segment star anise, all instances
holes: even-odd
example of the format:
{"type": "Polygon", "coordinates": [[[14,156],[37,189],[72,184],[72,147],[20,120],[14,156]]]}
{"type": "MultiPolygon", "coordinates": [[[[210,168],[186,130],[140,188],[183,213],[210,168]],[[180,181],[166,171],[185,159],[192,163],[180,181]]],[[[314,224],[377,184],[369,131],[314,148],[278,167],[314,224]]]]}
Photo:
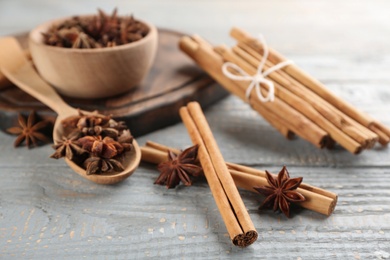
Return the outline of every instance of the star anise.
{"type": "Polygon", "coordinates": [[[56,151],[49,157],[53,158],[58,159],[62,157],[65,157],[69,159],[69,160],[73,160],[75,156],[79,156],[87,152],[86,151],[80,147],[80,142],[79,144],[77,135],[72,137],[68,138],[65,137],[55,145],[53,145],[53,147],[56,151]]]}
{"type": "Polygon", "coordinates": [[[133,148],[133,137],[124,121],[117,122],[109,116],[99,114],[97,111],[86,114],[79,110],[78,114],[62,120],[62,125],[68,135],[56,145],[52,147],[57,151],[50,157],[55,158],[66,157],[82,167],[86,169],[87,174],[95,174],[118,171],[122,171],[124,168],[121,162],[126,158],[125,153],[133,148]]]}
{"type": "Polygon", "coordinates": [[[119,121],[119,122],[112,119],[111,118],[108,122],[107,127],[115,129],[119,131],[120,132],[124,130],[128,129],[128,128],[125,122],[123,121],[119,121]]]}
{"type": "Polygon", "coordinates": [[[96,126],[105,126],[109,122],[111,118],[110,116],[98,115],[86,115],[80,114],[82,115],[79,119],[76,125],[79,130],[84,131],[88,131],[88,129],[92,129],[96,126]]]}
{"type": "Polygon", "coordinates": [[[302,181],[303,177],[294,178],[290,178],[289,174],[285,165],[279,173],[277,177],[275,177],[266,170],[266,176],[269,186],[254,187],[255,190],[264,195],[267,196],[266,198],[260,207],[260,209],[266,207],[271,207],[272,205],[274,211],[277,211],[279,208],[288,218],[290,211],[290,202],[301,202],[305,200],[305,197],[300,193],[296,191],[302,181]]]}
{"type": "Polygon", "coordinates": [[[119,131],[113,128],[105,127],[99,125],[95,125],[97,126],[86,128],[84,128],[79,132],[83,135],[98,135],[104,137],[108,136],[114,139],[117,139],[119,135],[119,131]]]}
{"type": "Polygon", "coordinates": [[[24,116],[20,114],[18,116],[18,120],[19,126],[8,128],[7,132],[14,135],[18,135],[14,143],[15,148],[20,145],[25,141],[26,146],[30,149],[30,145],[38,146],[39,141],[46,143],[51,141],[43,132],[50,122],[45,120],[37,120],[37,116],[35,111],[32,111],[26,120],[24,116]]]}
{"type": "Polygon", "coordinates": [[[132,148],[133,139],[134,139],[130,132],[130,130],[126,129],[128,130],[123,130],[121,135],[118,138],[118,143],[120,143],[125,151],[130,151],[132,148]]]}
{"type": "Polygon", "coordinates": [[[78,111],[78,115],[76,115],[68,117],[61,122],[64,128],[79,128],[80,130],[85,127],[93,127],[97,125],[103,125],[107,124],[112,120],[110,116],[107,116],[99,114],[98,111],[94,111],[89,114],[84,114],[79,108],[78,111]]]}
{"type": "Polygon", "coordinates": [[[79,115],[69,117],[63,120],[62,124],[65,129],[72,129],[69,135],[81,137],[87,135],[100,135],[103,137],[107,136],[111,137],[115,139],[119,136],[119,130],[109,126],[111,121],[112,121],[111,116],[107,116],[99,114],[96,111],[91,114],[86,115],[79,110],[79,115]]]}
{"type": "Polygon", "coordinates": [[[122,145],[113,139],[109,137],[105,137],[103,138],[100,136],[86,136],[79,139],[78,140],[78,141],[81,145],[81,147],[96,156],[97,156],[109,159],[114,157],[122,153],[124,149],[122,145]]]}
{"type": "Polygon", "coordinates": [[[197,165],[198,144],[185,150],[178,155],[177,155],[171,151],[168,151],[168,155],[169,161],[158,164],[158,169],[161,173],[154,183],[155,184],[166,185],[167,189],[176,187],[180,182],[189,187],[192,183],[189,175],[198,176],[203,169],[197,165]]]}
{"type": "Polygon", "coordinates": [[[117,15],[117,10],[116,8],[110,16],[98,8],[98,15],[83,17],[76,16],[57,25],[52,27],[46,32],[42,34],[46,44],[59,47],[72,48],[94,48],[111,47],[136,41],[141,39],[147,35],[150,29],[143,23],[133,18],[133,16],[127,17],[121,17],[117,15]]]}
{"type": "Polygon", "coordinates": [[[93,156],[84,161],[84,166],[86,169],[86,175],[102,173],[116,172],[123,171],[124,169],[123,165],[118,160],[109,158],[104,158],[93,156]]]}

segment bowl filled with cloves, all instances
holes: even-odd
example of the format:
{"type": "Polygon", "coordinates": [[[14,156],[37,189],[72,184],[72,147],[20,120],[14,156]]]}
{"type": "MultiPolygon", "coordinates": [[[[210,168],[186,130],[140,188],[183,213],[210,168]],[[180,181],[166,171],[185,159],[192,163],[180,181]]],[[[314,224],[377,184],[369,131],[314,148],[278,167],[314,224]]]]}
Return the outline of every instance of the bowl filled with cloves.
{"type": "Polygon", "coordinates": [[[71,97],[91,99],[96,98],[104,98],[127,92],[140,84],[150,70],[156,55],[158,35],[156,27],[150,23],[136,19],[132,16],[118,16],[116,8],[111,15],[99,10],[97,15],[90,15],[76,16],[59,19],[42,24],[31,31],[29,35],[29,46],[34,64],[40,75],[61,94],[71,97]]]}

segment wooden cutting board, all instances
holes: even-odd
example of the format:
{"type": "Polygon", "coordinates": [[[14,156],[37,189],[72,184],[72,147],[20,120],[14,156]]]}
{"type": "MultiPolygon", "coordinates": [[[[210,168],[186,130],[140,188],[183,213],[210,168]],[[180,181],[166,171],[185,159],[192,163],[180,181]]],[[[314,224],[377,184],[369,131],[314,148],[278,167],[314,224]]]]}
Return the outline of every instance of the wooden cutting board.
{"type": "MultiPolygon", "coordinates": [[[[173,124],[181,121],[178,112],[180,107],[190,101],[198,101],[204,108],[227,96],[227,92],[223,89],[178,49],[178,41],[183,34],[165,29],[159,29],[159,42],[157,55],[153,67],[144,82],[137,88],[127,93],[112,98],[92,100],[86,100],[63,97],[65,101],[73,107],[91,111],[96,110],[104,114],[111,114],[116,120],[124,120],[131,130],[134,136],[139,136],[173,124]]],[[[11,84],[0,87],[0,129],[4,131],[8,128],[17,124],[17,113],[27,114],[33,110],[37,111],[39,115],[55,120],[56,115],[53,111],[32,97],[11,84]]],[[[23,47],[27,48],[27,33],[16,37],[23,47]]]]}

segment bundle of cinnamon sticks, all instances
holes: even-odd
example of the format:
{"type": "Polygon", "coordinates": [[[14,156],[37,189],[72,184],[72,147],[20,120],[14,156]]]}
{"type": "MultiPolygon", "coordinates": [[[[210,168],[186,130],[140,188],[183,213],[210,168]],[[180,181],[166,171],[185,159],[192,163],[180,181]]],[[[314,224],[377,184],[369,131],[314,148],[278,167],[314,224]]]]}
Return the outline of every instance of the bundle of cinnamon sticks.
{"type": "MultiPolygon", "coordinates": [[[[222,67],[225,62],[230,62],[236,64],[248,74],[252,75],[256,74],[257,68],[263,57],[264,46],[262,42],[237,28],[233,28],[230,33],[237,41],[237,45],[231,48],[223,45],[213,46],[197,35],[190,37],[186,36],[181,39],[179,45],[181,49],[188,55],[202,68],[225,88],[246,102],[283,135],[290,140],[295,134],[320,148],[326,147],[331,148],[337,143],[353,154],[359,154],[362,150],[371,148],[378,142],[383,145],[387,145],[390,141],[390,129],[384,125],[358,110],[334,94],[318,81],[293,64],[284,67],[269,74],[266,78],[273,82],[275,89],[275,98],[273,102],[263,102],[258,99],[253,88],[253,94],[247,96],[246,91],[249,85],[248,81],[237,81],[226,76],[222,71],[222,67]]],[[[273,49],[268,47],[269,54],[264,65],[265,70],[287,59],[273,49]]],[[[261,83],[261,92],[265,97],[270,90],[268,85],[261,83]]],[[[231,70],[231,74],[238,74],[238,71],[231,70]]]]}

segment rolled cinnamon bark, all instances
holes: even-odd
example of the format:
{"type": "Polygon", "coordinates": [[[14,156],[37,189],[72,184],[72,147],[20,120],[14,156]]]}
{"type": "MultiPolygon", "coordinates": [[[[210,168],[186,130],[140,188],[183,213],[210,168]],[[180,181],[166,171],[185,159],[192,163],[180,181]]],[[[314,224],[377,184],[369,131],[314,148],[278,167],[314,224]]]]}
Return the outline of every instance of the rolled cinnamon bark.
{"type": "MultiPolygon", "coordinates": [[[[301,183],[297,191],[305,196],[306,200],[297,204],[305,208],[328,216],[332,214],[337,203],[338,196],[334,193],[305,183],[301,183]]],[[[265,171],[260,170],[237,164],[226,162],[226,164],[233,179],[237,187],[250,191],[255,192],[253,188],[255,186],[267,185],[266,175],[265,171]]],[[[157,143],[148,141],[145,146],[141,147],[142,155],[142,161],[158,164],[167,160],[168,158],[167,153],[168,149],[175,153],[180,153],[180,150],[162,145],[157,143]]]]}
{"type": "MultiPolygon", "coordinates": [[[[302,138],[321,148],[327,145],[329,138],[327,133],[300,113],[279,99],[277,99],[273,102],[262,102],[257,99],[256,94],[251,95],[248,101],[245,93],[248,83],[246,82],[237,82],[226,77],[223,73],[221,69],[224,62],[221,56],[214,51],[208,44],[202,44],[202,42],[196,42],[188,37],[183,37],[180,41],[179,45],[181,49],[191,57],[195,62],[224,87],[231,92],[250,104],[255,110],[261,114],[268,113],[274,115],[270,117],[265,117],[266,120],[272,120],[277,119],[275,124],[279,124],[290,130],[302,138]],[[277,115],[283,113],[283,117],[277,115]]],[[[266,91],[264,88],[262,91],[266,91]]]]}
{"type": "MultiPolygon", "coordinates": [[[[302,98],[301,95],[296,95],[290,91],[287,87],[280,85],[276,82],[274,82],[275,90],[275,95],[289,105],[297,110],[327,132],[328,132],[333,139],[338,142],[349,151],[355,154],[361,152],[363,145],[365,146],[368,138],[362,135],[359,135],[361,142],[360,144],[334,125],[316,109],[311,105],[318,106],[320,105],[315,100],[307,102],[307,100],[302,98]]],[[[248,74],[252,75],[256,73],[256,69],[254,64],[260,64],[258,60],[246,53],[240,53],[240,56],[236,55],[232,50],[224,46],[219,46],[214,48],[225,60],[236,64],[245,70],[248,74]]],[[[268,76],[273,79],[277,72],[273,72],[268,76]]],[[[262,87],[268,88],[265,84],[262,87]]]]}
{"type": "MultiPolygon", "coordinates": [[[[368,115],[360,111],[333,93],[323,85],[323,84],[295,65],[291,65],[281,69],[284,71],[300,83],[314,92],[328,102],[339,109],[341,111],[361,124],[374,132],[379,136],[379,142],[383,145],[390,143],[390,128],[372,118],[368,115]]],[[[238,41],[247,44],[252,47],[255,51],[259,52],[263,50],[263,46],[261,43],[244,31],[234,27],[230,32],[230,35],[238,41]]],[[[286,60],[285,57],[272,48],[268,48],[269,52],[268,60],[274,64],[282,62],[286,60]]]]}
{"type": "MultiPolygon", "coordinates": [[[[378,139],[377,135],[364,127],[340,111],[318,95],[307,88],[283,71],[279,70],[268,75],[268,77],[278,83],[280,87],[289,91],[294,95],[301,98],[320,113],[320,115],[335,127],[340,129],[340,131],[332,131],[333,135],[330,131],[331,136],[342,135],[341,131],[359,143],[364,148],[369,148],[373,146],[378,139]]],[[[263,58],[261,54],[253,50],[249,45],[242,43],[238,43],[238,45],[232,48],[232,51],[252,66],[252,70],[258,65],[263,58]]],[[[267,60],[265,64],[265,69],[268,69],[275,65],[267,60]]],[[[343,146],[343,142],[339,144],[343,146]]],[[[337,141],[336,138],[332,137],[337,141]]]]}
{"type": "Polygon", "coordinates": [[[193,143],[199,145],[198,156],[207,180],[215,200],[229,233],[231,239],[234,245],[242,247],[246,247],[256,241],[258,236],[257,232],[253,224],[226,165],[200,106],[197,102],[190,102],[187,106],[180,109],[180,115],[184,124],[186,127],[193,143]]]}

